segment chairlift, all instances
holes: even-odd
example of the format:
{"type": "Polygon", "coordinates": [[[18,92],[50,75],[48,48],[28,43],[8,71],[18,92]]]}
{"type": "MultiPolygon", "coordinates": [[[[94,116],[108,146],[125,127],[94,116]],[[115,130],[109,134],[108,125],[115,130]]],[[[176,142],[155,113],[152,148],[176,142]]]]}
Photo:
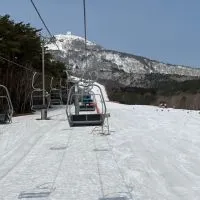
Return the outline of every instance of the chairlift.
{"type": "Polygon", "coordinates": [[[50,93],[51,97],[51,105],[61,105],[62,103],[62,99],[61,90],[60,89],[52,88],[50,93]]]}
{"type": "Polygon", "coordinates": [[[61,105],[62,103],[62,96],[61,92],[60,83],[54,86],[53,83],[53,78],[54,80],[53,76],[51,80],[51,86],[50,84],[51,89],[50,93],[51,99],[51,105],[61,105]]]}
{"type": "Polygon", "coordinates": [[[3,86],[5,85],[0,85],[0,93],[1,91],[0,96],[0,123],[5,123],[10,122],[8,123],[12,122],[13,110],[13,108],[11,100],[7,87],[3,86]]]}
{"type": "Polygon", "coordinates": [[[83,114],[79,114],[80,108],[79,102],[78,100],[83,98],[83,93],[78,92],[78,84],[75,85],[70,88],[70,89],[68,97],[68,101],[66,111],[68,119],[69,124],[71,127],[86,126],[103,126],[106,114],[106,106],[104,98],[102,92],[101,88],[97,85],[94,84],[93,87],[97,87],[99,89],[100,93],[101,94],[95,94],[94,92],[94,96],[99,96],[100,101],[97,103],[101,104],[101,112],[99,111],[100,109],[96,106],[95,111],[97,111],[92,113],[90,112],[84,112],[83,114]]]}
{"type": "Polygon", "coordinates": [[[67,102],[67,98],[68,90],[67,81],[64,85],[63,83],[63,79],[60,79],[60,82],[61,96],[63,104],[66,104],[67,102]]]}
{"type": "Polygon", "coordinates": [[[60,79],[60,82],[61,96],[63,104],[67,104],[68,95],[69,91],[69,88],[73,85],[72,82],[70,82],[69,76],[67,72],[67,81],[66,79],[63,83],[63,79],[60,79]]]}
{"type": "MultiPolygon", "coordinates": [[[[93,74],[89,73],[89,77],[88,84],[85,80],[83,83],[81,78],[81,81],[80,81],[70,88],[68,96],[68,100],[67,104],[66,111],[67,116],[70,127],[76,127],[81,126],[79,127],[86,126],[101,126],[103,131],[104,123],[104,122],[107,117],[107,111],[105,102],[101,88],[92,81],[92,75],[93,74]],[[95,111],[91,112],[86,111],[82,114],[79,114],[80,108],[79,103],[79,99],[83,97],[83,94],[78,92],[78,88],[79,84],[83,84],[82,86],[85,90],[89,91],[96,88],[99,90],[100,94],[96,94],[99,95],[100,99],[95,106],[95,111]],[[101,105],[101,111],[99,107],[97,106],[101,105]]],[[[86,62],[87,60],[87,43],[86,30],[86,26],[85,27],[84,25],[85,31],[85,50],[86,62]]],[[[85,25],[86,25],[85,4],[85,0],[84,2],[84,21],[85,25]]],[[[87,70],[87,61],[86,63],[85,72],[83,75],[82,73],[82,79],[86,74],[87,70]]],[[[89,100],[91,104],[91,100],[89,98],[85,98],[85,102],[89,100]]],[[[97,91],[95,90],[93,90],[93,91],[97,91]]]]}
{"type": "Polygon", "coordinates": [[[72,79],[69,75],[68,71],[66,71],[67,78],[63,83],[63,79],[60,79],[60,81],[61,95],[63,104],[67,104],[68,98],[69,90],[74,84],[73,80],[72,79]]]}
{"type": "Polygon", "coordinates": [[[33,75],[32,80],[32,85],[33,91],[31,93],[31,109],[34,110],[46,109],[49,108],[50,104],[50,97],[49,93],[46,90],[44,91],[45,95],[45,102],[43,102],[43,89],[39,88],[37,88],[34,86],[35,82],[35,80],[37,72],[36,71],[33,75]]]}

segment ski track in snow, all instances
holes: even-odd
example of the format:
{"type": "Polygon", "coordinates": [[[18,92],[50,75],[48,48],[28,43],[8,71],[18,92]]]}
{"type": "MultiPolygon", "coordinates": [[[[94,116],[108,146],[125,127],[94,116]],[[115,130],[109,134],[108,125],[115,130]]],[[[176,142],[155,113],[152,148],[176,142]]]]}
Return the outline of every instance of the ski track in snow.
{"type": "MultiPolygon", "coordinates": [[[[162,109],[151,106],[124,105],[111,102],[106,102],[108,109],[111,115],[110,122],[111,136],[102,136],[92,132],[93,127],[86,127],[70,128],[68,124],[65,112],[65,107],[61,107],[56,110],[49,111],[50,120],[43,121],[35,119],[40,118],[40,112],[32,115],[13,118],[13,124],[3,125],[0,126],[0,200],[12,200],[19,199],[21,191],[30,192],[48,190],[52,193],[45,197],[37,197],[33,195],[31,199],[46,200],[75,200],[79,199],[84,200],[128,200],[132,199],[137,200],[200,200],[200,173],[199,169],[200,161],[200,137],[199,133],[200,119],[200,114],[196,111],[192,111],[168,109],[162,109]]],[[[31,198],[21,198],[22,200],[31,198]]]]}

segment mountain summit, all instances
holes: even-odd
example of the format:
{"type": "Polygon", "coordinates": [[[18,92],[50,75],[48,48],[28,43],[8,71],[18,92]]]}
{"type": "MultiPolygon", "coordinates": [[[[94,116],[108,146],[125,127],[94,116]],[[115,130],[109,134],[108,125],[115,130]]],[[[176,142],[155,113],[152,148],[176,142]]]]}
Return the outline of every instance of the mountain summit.
{"type": "MultiPolygon", "coordinates": [[[[54,43],[49,44],[48,47],[49,50],[58,50],[58,47],[60,51],[65,52],[67,53],[69,49],[70,50],[72,49],[76,46],[78,47],[79,45],[77,44],[84,44],[85,39],[81,37],[74,35],[69,31],[65,34],[61,34],[55,35],[56,40],[56,44],[59,46],[57,47],[54,43]]],[[[90,46],[96,46],[96,44],[92,42],[88,41],[87,40],[87,45],[90,46]]]]}

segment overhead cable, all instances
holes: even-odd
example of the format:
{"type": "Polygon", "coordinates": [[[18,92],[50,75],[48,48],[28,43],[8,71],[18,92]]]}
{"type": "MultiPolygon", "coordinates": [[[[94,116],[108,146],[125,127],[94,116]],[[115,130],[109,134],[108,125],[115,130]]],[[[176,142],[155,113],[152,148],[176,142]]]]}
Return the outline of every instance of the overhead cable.
{"type": "MultiPolygon", "coordinates": [[[[4,60],[15,65],[15,66],[19,66],[18,67],[29,71],[34,73],[37,72],[29,68],[15,62],[4,57],[0,56],[0,59],[4,60]]],[[[44,76],[49,77],[50,77],[52,76],[46,75],[44,76]]],[[[40,74],[42,73],[38,72],[36,73],[40,74]]]]}
{"type": "Polygon", "coordinates": [[[17,66],[24,69],[29,71],[34,72],[33,70],[29,68],[15,62],[8,59],[4,57],[0,56],[0,59],[4,60],[17,66]]]}
{"type": "MultiPolygon", "coordinates": [[[[51,38],[51,39],[55,38],[51,33],[45,22],[42,17],[38,9],[33,1],[34,0],[30,0],[32,4],[40,19],[48,33],[51,38]]],[[[58,50],[60,50],[59,47],[53,39],[53,43],[57,46],[58,50]]]]}

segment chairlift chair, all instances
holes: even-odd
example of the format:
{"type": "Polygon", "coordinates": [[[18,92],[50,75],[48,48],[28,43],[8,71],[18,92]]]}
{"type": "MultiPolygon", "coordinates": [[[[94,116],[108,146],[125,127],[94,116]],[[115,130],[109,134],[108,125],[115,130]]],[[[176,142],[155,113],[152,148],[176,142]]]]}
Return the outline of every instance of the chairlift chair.
{"type": "Polygon", "coordinates": [[[61,105],[62,103],[62,97],[61,90],[60,89],[52,88],[50,93],[51,97],[51,105],[61,105]]]}
{"type": "Polygon", "coordinates": [[[68,91],[68,87],[67,80],[66,82],[65,80],[63,85],[63,80],[61,77],[60,82],[60,90],[62,102],[63,104],[67,104],[68,91]]]}
{"type": "Polygon", "coordinates": [[[36,89],[32,91],[31,96],[31,109],[34,110],[38,110],[45,109],[49,108],[50,104],[50,96],[48,92],[46,90],[45,93],[45,103],[43,106],[43,90],[41,89],[36,89]]]}
{"type": "Polygon", "coordinates": [[[54,78],[52,77],[50,86],[51,90],[50,92],[51,100],[51,105],[61,105],[62,103],[62,97],[61,88],[60,84],[61,84],[60,82],[58,87],[58,83],[55,87],[53,84],[53,80],[54,78]]]}
{"type": "Polygon", "coordinates": [[[61,92],[62,100],[63,104],[66,104],[67,102],[67,92],[66,88],[61,88],[61,92]]]}
{"type": "Polygon", "coordinates": [[[7,87],[3,86],[5,85],[0,85],[0,91],[4,91],[4,93],[2,94],[0,94],[0,123],[5,123],[10,122],[8,123],[12,122],[13,110],[13,108],[9,93],[7,87]]]}
{"type": "Polygon", "coordinates": [[[43,89],[34,87],[35,79],[37,73],[36,71],[33,75],[32,80],[32,87],[33,89],[31,93],[31,109],[35,111],[36,110],[46,109],[49,108],[50,104],[50,94],[45,90],[44,92],[45,104],[43,104],[43,89]]]}
{"type": "Polygon", "coordinates": [[[100,99],[101,109],[101,113],[96,111],[96,113],[86,112],[79,114],[80,108],[79,104],[78,99],[83,97],[83,94],[77,92],[75,87],[79,87],[76,85],[72,86],[70,89],[68,97],[68,101],[66,109],[66,113],[68,118],[68,120],[70,127],[93,126],[102,126],[104,123],[105,118],[106,114],[106,106],[104,98],[100,87],[99,86],[94,84],[93,88],[94,87],[96,87],[99,89],[100,93],[100,94],[93,94],[98,96],[99,95],[100,99]],[[75,91],[75,93],[71,92],[74,91],[75,91]],[[73,105],[72,103],[73,101],[73,105]]]}

